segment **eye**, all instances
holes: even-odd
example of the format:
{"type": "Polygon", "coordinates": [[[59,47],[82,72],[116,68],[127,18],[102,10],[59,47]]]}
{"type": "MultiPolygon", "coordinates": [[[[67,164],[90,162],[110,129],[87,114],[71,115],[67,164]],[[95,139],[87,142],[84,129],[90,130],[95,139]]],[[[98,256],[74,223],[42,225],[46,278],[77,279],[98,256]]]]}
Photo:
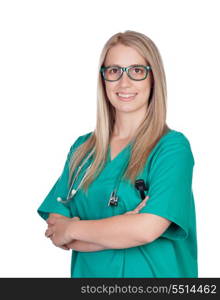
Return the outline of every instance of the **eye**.
{"type": "Polygon", "coordinates": [[[117,68],[111,68],[107,71],[111,74],[115,74],[120,70],[117,68]]]}
{"type": "Polygon", "coordinates": [[[139,74],[143,73],[143,68],[134,67],[136,68],[133,69],[135,73],[139,74]]]}

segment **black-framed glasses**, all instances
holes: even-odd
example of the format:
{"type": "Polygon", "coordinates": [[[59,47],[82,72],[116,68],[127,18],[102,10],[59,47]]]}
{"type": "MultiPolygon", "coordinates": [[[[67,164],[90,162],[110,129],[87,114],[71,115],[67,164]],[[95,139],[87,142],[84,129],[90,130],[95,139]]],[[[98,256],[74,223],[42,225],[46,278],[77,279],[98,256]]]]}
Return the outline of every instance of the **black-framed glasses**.
{"type": "Polygon", "coordinates": [[[146,66],[144,65],[136,64],[138,65],[133,65],[126,67],[121,67],[117,65],[108,66],[104,67],[104,66],[100,68],[100,71],[103,77],[106,81],[115,81],[119,80],[122,76],[124,72],[126,72],[129,78],[136,81],[140,81],[146,79],[148,74],[151,69],[151,67],[147,65],[146,66]]]}

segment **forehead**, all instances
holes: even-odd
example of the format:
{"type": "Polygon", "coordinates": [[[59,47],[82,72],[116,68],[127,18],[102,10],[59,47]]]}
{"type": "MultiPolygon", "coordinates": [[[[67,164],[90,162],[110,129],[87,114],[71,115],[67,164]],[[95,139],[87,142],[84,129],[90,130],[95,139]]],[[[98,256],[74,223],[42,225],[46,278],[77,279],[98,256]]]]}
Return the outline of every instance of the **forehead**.
{"type": "Polygon", "coordinates": [[[135,49],[131,47],[118,44],[118,45],[111,47],[108,51],[105,60],[105,65],[110,65],[115,64],[120,66],[125,67],[129,65],[136,64],[146,64],[146,62],[142,55],[140,55],[138,51],[135,49]]]}

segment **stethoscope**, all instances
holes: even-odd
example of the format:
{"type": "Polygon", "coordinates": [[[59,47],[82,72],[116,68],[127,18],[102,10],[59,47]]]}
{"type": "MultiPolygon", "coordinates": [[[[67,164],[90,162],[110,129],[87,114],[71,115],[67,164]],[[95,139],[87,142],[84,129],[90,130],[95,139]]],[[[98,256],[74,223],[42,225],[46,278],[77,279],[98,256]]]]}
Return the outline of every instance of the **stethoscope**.
{"type": "MultiPolygon", "coordinates": [[[[94,153],[95,149],[93,149],[88,156],[79,167],[73,179],[67,195],[67,198],[65,200],[60,197],[57,197],[57,201],[61,203],[66,204],[70,202],[74,197],[82,185],[84,180],[87,175],[89,170],[91,167],[91,165],[88,167],[80,183],[76,189],[73,189],[73,187],[74,183],[80,172],[82,168],[89,159],[93,153],[94,153]]],[[[118,177],[117,180],[117,184],[112,192],[111,191],[110,197],[108,202],[108,206],[117,206],[118,204],[119,198],[117,195],[117,191],[119,187],[122,176],[126,167],[128,163],[126,163],[121,173],[118,177]]],[[[135,182],[135,188],[139,191],[142,201],[146,196],[144,191],[147,191],[147,188],[143,179],[137,179],[135,182]]]]}
{"type": "Polygon", "coordinates": [[[82,164],[79,167],[76,173],[76,174],[73,179],[67,195],[67,198],[65,200],[60,197],[57,197],[57,201],[61,203],[66,204],[70,202],[73,198],[82,185],[85,178],[88,172],[91,167],[91,165],[88,167],[80,183],[76,189],[72,189],[73,186],[75,181],[79,174],[82,168],[94,152],[95,149],[93,149],[88,156],[86,160],[84,160],[82,164]]]}

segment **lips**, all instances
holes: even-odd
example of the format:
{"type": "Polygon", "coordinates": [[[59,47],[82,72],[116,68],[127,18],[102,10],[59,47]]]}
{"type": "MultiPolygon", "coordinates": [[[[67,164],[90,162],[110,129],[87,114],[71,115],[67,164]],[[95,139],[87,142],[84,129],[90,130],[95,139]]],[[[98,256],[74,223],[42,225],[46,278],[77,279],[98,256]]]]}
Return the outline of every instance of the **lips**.
{"type": "Polygon", "coordinates": [[[133,100],[137,94],[138,93],[119,93],[121,92],[117,93],[116,94],[120,100],[125,101],[133,100]]]}

